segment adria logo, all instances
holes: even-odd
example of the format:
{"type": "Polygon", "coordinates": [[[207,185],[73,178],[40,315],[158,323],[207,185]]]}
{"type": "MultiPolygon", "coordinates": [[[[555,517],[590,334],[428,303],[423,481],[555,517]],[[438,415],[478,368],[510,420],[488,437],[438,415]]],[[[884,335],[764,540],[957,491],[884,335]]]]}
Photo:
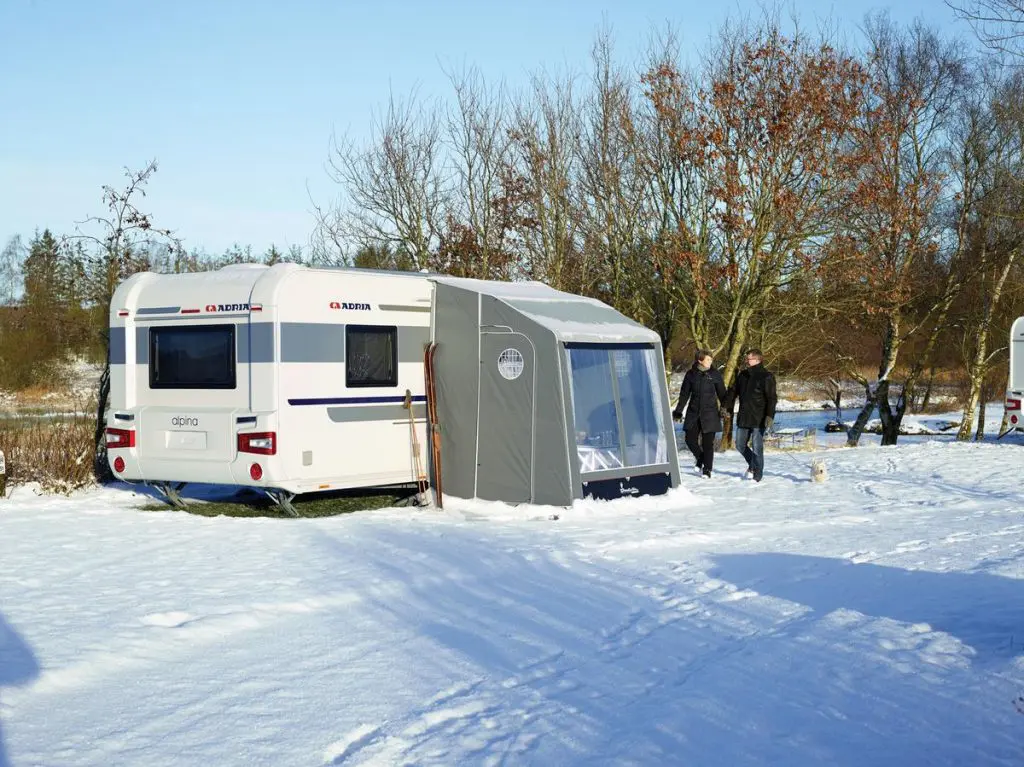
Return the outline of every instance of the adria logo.
{"type": "Polygon", "coordinates": [[[332,301],[329,305],[331,309],[369,311],[371,308],[370,304],[358,302],[342,302],[332,301]]]}
{"type": "Polygon", "coordinates": [[[218,310],[217,309],[216,305],[206,305],[205,310],[207,312],[215,312],[218,310]]]}
{"type": "Polygon", "coordinates": [[[215,305],[211,304],[205,306],[205,311],[209,313],[223,312],[246,311],[250,310],[250,305],[247,303],[238,303],[234,304],[219,304],[215,305]]]}

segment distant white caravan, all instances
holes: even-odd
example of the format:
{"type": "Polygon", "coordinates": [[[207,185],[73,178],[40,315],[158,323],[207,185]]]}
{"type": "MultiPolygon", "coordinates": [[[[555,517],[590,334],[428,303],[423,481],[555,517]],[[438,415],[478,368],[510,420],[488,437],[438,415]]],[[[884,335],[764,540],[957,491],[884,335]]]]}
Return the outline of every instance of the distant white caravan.
{"type": "Polygon", "coordinates": [[[1022,402],[1024,402],[1024,317],[1018,317],[1011,326],[1009,345],[1009,366],[1008,387],[1004,405],[1007,416],[1007,431],[1013,430],[1024,431],[1024,414],[1022,414],[1022,402]]]}

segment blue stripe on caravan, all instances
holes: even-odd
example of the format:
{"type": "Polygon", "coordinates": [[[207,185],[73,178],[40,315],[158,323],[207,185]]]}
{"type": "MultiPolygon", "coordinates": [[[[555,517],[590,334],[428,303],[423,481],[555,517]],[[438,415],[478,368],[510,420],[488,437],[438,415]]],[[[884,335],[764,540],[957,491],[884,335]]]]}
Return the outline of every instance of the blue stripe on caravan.
{"type": "Polygon", "coordinates": [[[177,314],[180,310],[181,307],[177,306],[171,307],[150,307],[140,308],[135,311],[136,315],[170,314],[177,314]]]}
{"type": "Polygon", "coordinates": [[[237,323],[236,357],[238,364],[274,362],[274,326],[272,322],[237,323]]]}
{"type": "MultiPolygon", "coordinates": [[[[274,322],[250,322],[248,326],[249,330],[249,339],[248,362],[253,363],[269,363],[275,361],[274,337],[274,322]]],[[[245,327],[244,323],[239,327],[245,327]]]]}
{"type": "Polygon", "coordinates": [[[320,323],[282,322],[280,326],[281,338],[281,363],[345,363],[345,326],[340,324],[320,323]]]}
{"type": "Polygon", "coordinates": [[[126,360],[126,332],[124,327],[111,327],[109,333],[109,353],[108,360],[110,364],[125,364],[126,360]]]}
{"type": "MultiPolygon", "coordinates": [[[[289,399],[287,404],[295,406],[316,405],[368,404],[399,403],[406,401],[404,396],[373,396],[369,397],[349,397],[289,399]]],[[[426,402],[426,395],[413,395],[411,399],[415,402],[426,402]]]]}
{"type": "Polygon", "coordinates": [[[149,327],[135,327],[135,333],[136,357],[135,364],[145,365],[149,365],[149,352],[150,348],[149,337],[150,330],[149,327]]]}

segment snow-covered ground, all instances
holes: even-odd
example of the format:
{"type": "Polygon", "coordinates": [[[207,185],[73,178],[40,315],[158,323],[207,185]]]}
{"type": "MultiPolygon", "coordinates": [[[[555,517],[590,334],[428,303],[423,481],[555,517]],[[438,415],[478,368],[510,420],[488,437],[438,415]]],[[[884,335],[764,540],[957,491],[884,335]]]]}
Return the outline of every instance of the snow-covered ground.
{"type": "Polygon", "coordinates": [[[208,518],[176,512],[143,512],[130,489],[102,488],[68,498],[39,496],[21,487],[0,508],[0,765],[452,765],[495,764],[877,765],[1020,765],[1024,760],[1024,718],[1013,701],[1024,692],[1024,440],[1013,435],[998,443],[962,444],[916,438],[894,448],[821,449],[830,477],[824,485],[809,482],[809,454],[769,453],[764,483],[743,482],[738,454],[719,455],[711,481],[684,473],[684,487],[663,498],[583,504],[569,511],[449,500],[444,511],[403,509],[299,520],[208,518]]]}

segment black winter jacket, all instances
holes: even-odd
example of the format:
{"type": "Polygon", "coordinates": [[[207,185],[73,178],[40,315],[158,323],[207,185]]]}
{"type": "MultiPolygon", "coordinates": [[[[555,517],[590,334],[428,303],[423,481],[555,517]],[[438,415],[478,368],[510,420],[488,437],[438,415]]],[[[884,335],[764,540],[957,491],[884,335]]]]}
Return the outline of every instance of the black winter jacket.
{"type": "Polygon", "coordinates": [[[720,409],[729,395],[720,372],[714,368],[702,372],[695,364],[685,375],[681,386],[679,400],[673,413],[674,418],[679,418],[682,413],[682,408],[686,406],[684,426],[688,429],[698,425],[703,433],[723,431],[720,409]]]}
{"type": "Polygon", "coordinates": [[[742,371],[738,374],[730,393],[729,409],[731,410],[735,401],[739,400],[739,410],[736,420],[736,426],[740,428],[764,428],[766,416],[774,419],[777,401],[775,376],[760,363],[742,371]]]}

